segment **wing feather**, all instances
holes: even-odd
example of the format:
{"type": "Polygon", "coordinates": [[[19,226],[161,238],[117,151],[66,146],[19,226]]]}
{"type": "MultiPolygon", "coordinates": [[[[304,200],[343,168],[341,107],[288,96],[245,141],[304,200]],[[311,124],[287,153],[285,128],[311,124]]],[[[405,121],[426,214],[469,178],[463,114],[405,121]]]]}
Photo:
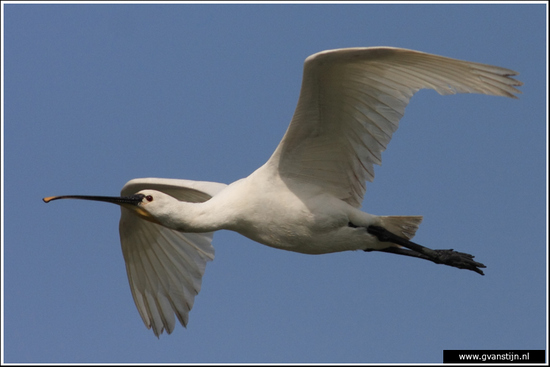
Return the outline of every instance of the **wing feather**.
{"type": "Polygon", "coordinates": [[[420,89],[433,89],[443,95],[459,93],[478,93],[516,98],[515,93],[522,93],[515,87],[523,84],[510,76],[518,75],[512,70],[489,65],[458,60],[411,50],[386,47],[329,50],[312,55],[305,60],[301,92],[296,110],[287,132],[266,166],[270,169],[275,169],[283,180],[288,179],[289,187],[297,180],[302,185],[314,185],[356,207],[360,207],[366,188],[366,182],[374,179],[374,164],[381,165],[381,155],[397,128],[411,97],[420,89]]]}
{"type": "MultiPolygon", "coordinates": [[[[145,220],[137,216],[129,209],[122,207],[119,228],[122,249],[131,291],[138,311],[146,327],[152,329],[157,338],[165,329],[169,334],[174,330],[176,317],[183,326],[187,325],[189,312],[193,305],[195,296],[199,293],[206,263],[214,259],[214,249],[211,244],[213,233],[182,233],[145,220]]],[[[122,195],[130,195],[144,189],[152,189],[164,192],[180,200],[194,202],[202,202],[208,200],[224,188],[225,184],[184,180],[147,178],[130,180],[122,190],[122,195]]]]}

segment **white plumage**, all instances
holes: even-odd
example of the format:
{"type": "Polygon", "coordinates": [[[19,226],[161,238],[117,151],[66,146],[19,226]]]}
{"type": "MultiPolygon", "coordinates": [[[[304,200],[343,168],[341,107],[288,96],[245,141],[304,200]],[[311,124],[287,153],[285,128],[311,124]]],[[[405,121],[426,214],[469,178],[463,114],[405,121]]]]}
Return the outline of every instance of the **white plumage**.
{"type": "Polygon", "coordinates": [[[432,250],[410,242],[422,220],[421,216],[375,216],[359,210],[366,188],[366,182],[374,179],[373,164],[381,164],[381,155],[397,128],[406,106],[415,92],[425,88],[436,90],[439,94],[478,93],[516,98],[517,89],[522,83],[512,78],[517,73],[511,70],[488,65],[457,60],[410,50],[386,47],[328,50],[309,56],[305,61],[302,85],[297,107],[287,132],[269,160],[251,175],[228,186],[220,183],[152,178],[131,180],[123,187],[120,198],[87,196],[62,196],[45,198],[46,203],[54,199],[73,198],[106,201],[121,205],[120,236],[130,285],[137,308],[146,326],[158,336],[165,330],[170,334],[175,326],[175,315],[185,327],[196,295],[200,290],[206,263],[215,257],[211,243],[213,232],[220,229],[233,230],[268,246],[302,253],[317,254],[349,250],[383,251],[421,258],[483,274],[479,268],[485,266],[472,260],[473,256],[449,250],[432,250]]]}

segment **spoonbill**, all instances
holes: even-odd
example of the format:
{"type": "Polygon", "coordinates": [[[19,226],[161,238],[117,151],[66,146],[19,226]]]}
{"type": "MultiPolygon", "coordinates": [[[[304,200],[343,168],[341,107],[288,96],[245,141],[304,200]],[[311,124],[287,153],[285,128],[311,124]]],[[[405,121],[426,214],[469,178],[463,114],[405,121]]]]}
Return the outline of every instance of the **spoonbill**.
{"type": "Polygon", "coordinates": [[[461,93],[476,93],[517,98],[515,94],[523,83],[512,78],[517,72],[500,67],[464,61],[406,49],[387,47],[329,49],[312,55],[305,60],[300,94],[294,115],[282,140],[267,162],[247,177],[228,185],[221,183],[177,179],[145,178],[130,180],[122,189],[120,197],[70,195],[46,197],[45,202],[60,199],[82,199],[108,202],[120,205],[122,211],[119,227],[121,245],[132,295],[143,322],[158,337],[165,329],[169,335],[175,327],[175,315],[185,328],[195,295],[199,293],[206,263],[214,259],[214,249],[211,244],[214,231],[223,229],[235,231],[266,246],[308,254],[321,254],[351,250],[378,251],[414,257],[483,274],[484,265],[473,260],[474,256],[450,249],[433,250],[410,241],[422,220],[422,216],[377,216],[360,210],[367,182],[374,179],[373,164],[381,165],[381,156],[396,129],[411,97],[420,89],[433,89],[442,95],[461,93]]]}

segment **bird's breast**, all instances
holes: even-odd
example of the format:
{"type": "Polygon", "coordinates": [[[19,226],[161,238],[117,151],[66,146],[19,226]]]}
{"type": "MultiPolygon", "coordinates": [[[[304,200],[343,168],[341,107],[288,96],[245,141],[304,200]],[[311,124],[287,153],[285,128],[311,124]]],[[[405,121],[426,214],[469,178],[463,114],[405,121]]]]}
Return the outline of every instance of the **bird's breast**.
{"type": "Polygon", "coordinates": [[[231,229],[255,241],[271,247],[302,253],[316,254],[348,250],[342,248],[341,243],[346,241],[342,237],[342,230],[347,228],[348,219],[345,213],[330,205],[322,205],[322,198],[318,198],[316,202],[306,201],[292,193],[283,191],[275,195],[264,195],[261,199],[251,200],[241,206],[242,214],[235,222],[235,226],[231,229]]]}
{"type": "Polygon", "coordinates": [[[355,240],[355,232],[348,226],[349,218],[349,205],[316,187],[283,179],[262,166],[250,176],[232,184],[218,196],[212,198],[220,202],[218,206],[231,216],[225,229],[233,230],[257,242],[272,247],[302,253],[317,254],[357,249],[359,240],[355,240]]]}

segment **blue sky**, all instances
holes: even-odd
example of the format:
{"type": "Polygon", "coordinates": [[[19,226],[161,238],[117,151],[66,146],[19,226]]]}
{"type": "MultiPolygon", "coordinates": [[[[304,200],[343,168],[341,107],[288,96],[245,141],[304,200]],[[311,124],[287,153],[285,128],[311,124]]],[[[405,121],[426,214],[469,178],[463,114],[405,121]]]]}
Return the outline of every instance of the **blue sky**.
{"type": "Polygon", "coordinates": [[[21,5],[4,3],[4,232],[4,357],[6,362],[426,362],[441,363],[443,349],[546,349],[547,334],[546,87],[546,7],[540,4],[468,5],[327,5],[146,5],[21,5]],[[325,49],[360,46],[398,46],[517,70],[524,85],[519,100],[477,95],[441,96],[432,91],[422,91],[413,97],[366,193],[362,210],[381,215],[424,215],[424,220],[414,240],[430,248],[451,248],[473,254],[487,266],[484,276],[419,260],[378,253],[350,252],[317,256],[297,254],[265,247],[226,230],[215,235],[216,258],[208,266],[186,330],[178,325],[172,335],[163,334],[159,341],[142,323],[131,297],[118,237],[119,209],[113,205],[79,201],[43,203],[41,197],[66,194],[117,195],[126,181],[138,177],[184,178],[229,183],[251,173],[267,160],[284,134],[296,106],[304,58],[325,49]]]}

